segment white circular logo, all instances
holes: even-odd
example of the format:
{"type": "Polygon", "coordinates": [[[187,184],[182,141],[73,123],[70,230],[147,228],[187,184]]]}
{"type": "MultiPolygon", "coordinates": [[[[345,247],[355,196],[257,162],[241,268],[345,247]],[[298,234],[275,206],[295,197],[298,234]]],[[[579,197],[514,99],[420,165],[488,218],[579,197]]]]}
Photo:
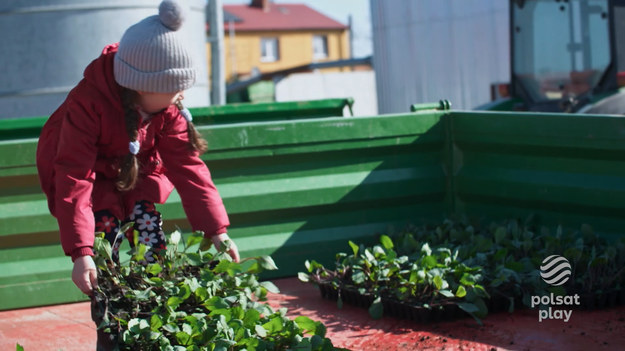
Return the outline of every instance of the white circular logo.
{"type": "Polygon", "coordinates": [[[544,259],[540,268],[541,271],[540,274],[544,281],[548,284],[554,286],[558,286],[562,285],[567,282],[571,274],[571,267],[567,259],[561,256],[557,255],[551,255],[544,259]]]}

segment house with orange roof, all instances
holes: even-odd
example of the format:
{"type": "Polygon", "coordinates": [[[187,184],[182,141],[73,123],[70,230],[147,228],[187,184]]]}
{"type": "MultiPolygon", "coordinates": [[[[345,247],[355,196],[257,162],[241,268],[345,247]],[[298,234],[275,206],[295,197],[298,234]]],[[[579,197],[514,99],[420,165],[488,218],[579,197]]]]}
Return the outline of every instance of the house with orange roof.
{"type": "MultiPolygon", "coordinates": [[[[250,5],[224,5],[224,43],[226,67],[226,80],[232,81],[238,78],[244,78],[256,73],[272,72],[317,62],[350,59],[349,37],[349,27],[303,4],[276,4],[267,0],[251,0],[250,5]]],[[[340,71],[348,68],[323,68],[324,72],[340,71]]]]}

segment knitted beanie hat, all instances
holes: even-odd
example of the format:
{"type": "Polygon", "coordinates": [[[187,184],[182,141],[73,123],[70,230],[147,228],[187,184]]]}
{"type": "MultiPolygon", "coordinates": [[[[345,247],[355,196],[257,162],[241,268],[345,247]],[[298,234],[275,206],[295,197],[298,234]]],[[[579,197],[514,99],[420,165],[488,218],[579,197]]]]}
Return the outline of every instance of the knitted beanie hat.
{"type": "Polygon", "coordinates": [[[189,53],[184,46],[184,40],[178,31],[184,20],[183,10],[178,2],[171,0],[164,0],[159,7],[159,15],[150,16],[128,28],[121,39],[114,62],[114,75],[116,82],[122,86],[133,90],[157,93],[173,93],[189,89],[195,82],[196,72],[189,53]]]}

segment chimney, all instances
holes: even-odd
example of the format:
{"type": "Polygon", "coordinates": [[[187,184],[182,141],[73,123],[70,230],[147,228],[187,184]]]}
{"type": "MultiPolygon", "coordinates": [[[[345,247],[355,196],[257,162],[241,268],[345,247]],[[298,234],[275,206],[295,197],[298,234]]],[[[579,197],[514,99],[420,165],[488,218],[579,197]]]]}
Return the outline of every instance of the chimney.
{"type": "Polygon", "coordinates": [[[270,0],[252,0],[250,7],[256,7],[261,9],[265,12],[269,12],[270,0]]]}

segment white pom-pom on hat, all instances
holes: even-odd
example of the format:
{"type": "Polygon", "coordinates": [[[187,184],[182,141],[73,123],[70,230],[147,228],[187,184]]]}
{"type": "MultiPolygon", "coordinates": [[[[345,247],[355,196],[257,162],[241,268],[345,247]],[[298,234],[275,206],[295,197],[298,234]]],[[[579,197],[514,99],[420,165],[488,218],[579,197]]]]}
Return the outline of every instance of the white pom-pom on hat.
{"type": "Polygon", "coordinates": [[[177,1],[171,0],[163,0],[159,6],[159,17],[162,23],[171,30],[176,31],[181,27],[184,20],[184,12],[182,7],[177,1]]]}

